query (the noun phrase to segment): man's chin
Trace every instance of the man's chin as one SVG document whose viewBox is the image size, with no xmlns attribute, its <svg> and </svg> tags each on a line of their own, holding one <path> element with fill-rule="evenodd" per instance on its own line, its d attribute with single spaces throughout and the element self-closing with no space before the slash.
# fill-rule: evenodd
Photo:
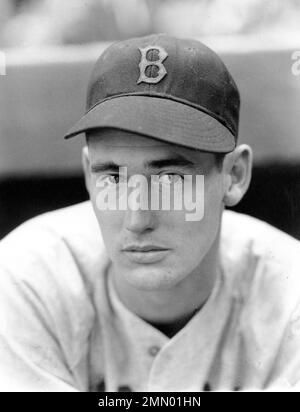
<svg viewBox="0 0 300 412">
<path fill-rule="evenodd" d="M 177 274 L 169 270 L 166 270 L 150 268 L 139 268 L 137 269 L 128 271 L 123 271 L 122 275 L 127 282 L 133 287 L 140 290 L 155 291 L 167 290 L 172 288 L 181 280 Z"/>
</svg>

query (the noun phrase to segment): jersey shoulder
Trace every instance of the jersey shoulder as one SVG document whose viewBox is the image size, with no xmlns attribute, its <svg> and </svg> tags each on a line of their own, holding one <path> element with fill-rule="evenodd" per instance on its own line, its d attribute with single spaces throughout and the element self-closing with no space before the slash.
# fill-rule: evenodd
<svg viewBox="0 0 300 412">
<path fill-rule="evenodd" d="M 94 283 L 99 280 L 102 282 L 101 272 L 104 272 L 108 261 L 94 214 L 89 201 L 80 204 L 40 215 L 26 222 L 7 235 L 0 243 L 0 285 L 2 300 L 0 307 L 4 305 L 4 301 L 25 301 L 29 304 L 37 297 L 44 310 L 51 315 L 55 322 L 60 322 L 60 313 L 69 313 L 74 322 L 74 327 L 81 330 L 85 329 L 87 334 L 94 317 L 94 310 L 92 301 L 94 290 Z"/>
<path fill-rule="evenodd" d="M 0 248 L 1 264 L 7 266 L 11 269 L 21 261 L 26 264 L 42 263 L 57 267 L 58 264 L 70 266 L 72 261 L 84 278 L 87 277 L 86 281 L 92 281 L 93 272 L 100 264 L 103 259 L 107 260 L 100 230 L 90 202 L 84 202 L 72 206 L 42 214 L 25 222 L 10 233 L 6 237 L 0 241 Z M 21 277 L 22 271 L 18 271 Z"/>
<path fill-rule="evenodd" d="M 6 362 L 7 375 L 11 374 L 15 387 L 39 387 L 36 382 L 46 382 L 51 387 L 52 380 L 58 378 L 74 387 L 86 387 L 85 373 L 76 375 L 75 371 L 87 362 L 90 335 L 95 321 L 95 312 L 93 298 L 93 282 L 96 276 L 101 277 L 98 263 L 101 253 L 101 244 L 89 202 L 41 215 L 26 222 L 13 231 L 0 242 L 0 358 Z M 18 366 L 20 374 L 15 376 L 15 359 L 22 359 Z M 0 373 L 0 385 L 4 384 Z M 28 380 L 21 381 L 25 374 Z M 74 380 L 74 376 L 78 376 L 78 382 Z"/>
<path fill-rule="evenodd" d="M 300 299 L 300 278 L 299 274 L 300 262 L 300 244 L 298 240 L 265 222 L 250 216 L 230 211 L 225 211 L 222 224 L 221 235 L 221 254 L 226 274 L 232 284 L 232 288 L 239 297 L 246 300 L 258 298 L 271 303 L 277 300 L 278 304 L 287 308 L 297 305 Z"/>
</svg>

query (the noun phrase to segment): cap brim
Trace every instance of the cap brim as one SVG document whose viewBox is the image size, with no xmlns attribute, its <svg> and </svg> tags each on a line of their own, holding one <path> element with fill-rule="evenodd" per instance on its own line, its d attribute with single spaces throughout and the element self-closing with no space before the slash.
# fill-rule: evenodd
<svg viewBox="0 0 300 412">
<path fill-rule="evenodd" d="M 222 124 L 217 119 L 198 109 L 170 99 L 150 96 L 131 95 L 129 96 L 122 96 L 109 99 L 97 105 L 84 115 L 64 137 L 69 138 L 79 134 L 93 129 L 104 128 L 115 128 L 144 135 L 171 143 L 210 152 L 226 153 L 235 149 L 235 139 L 232 133 Z"/>
</svg>

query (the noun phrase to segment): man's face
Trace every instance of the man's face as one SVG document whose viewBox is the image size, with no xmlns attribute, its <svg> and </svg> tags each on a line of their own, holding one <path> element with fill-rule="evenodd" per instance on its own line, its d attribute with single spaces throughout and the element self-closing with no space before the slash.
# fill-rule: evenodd
<svg viewBox="0 0 300 412">
<path fill-rule="evenodd" d="M 104 130 L 91 135 L 88 146 L 89 152 L 90 170 L 86 172 L 88 176 L 90 195 L 108 254 L 112 262 L 115 275 L 137 289 L 156 290 L 172 288 L 192 274 L 201 275 L 201 266 L 205 260 L 216 257 L 214 253 L 217 249 L 219 231 L 223 206 L 223 173 L 217 166 L 214 154 L 207 153 L 170 144 L 138 135 L 116 130 Z M 124 178 L 118 174 L 119 167 L 126 167 L 127 180 L 136 175 L 144 175 L 150 183 L 151 176 L 158 176 L 160 185 L 171 186 L 186 175 L 192 175 L 195 189 L 196 175 L 204 175 L 204 217 L 196 222 L 186 220 L 187 211 L 184 207 L 180 210 L 151 210 L 150 206 L 148 210 L 99 210 L 96 199 L 102 189 L 98 182 L 105 182 L 106 187 L 116 187 Z M 149 190 L 149 205 L 152 194 Z"/>
</svg>

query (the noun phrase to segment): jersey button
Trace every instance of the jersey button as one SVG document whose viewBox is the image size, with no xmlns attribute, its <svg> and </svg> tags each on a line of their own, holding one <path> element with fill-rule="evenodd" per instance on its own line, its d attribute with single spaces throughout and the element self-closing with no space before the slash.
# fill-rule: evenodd
<svg viewBox="0 0 300 412">
<path fill-rule="evenodd" d="M 154 357 L 155 356 L 156 356 L 160 349 L 160 347 L 154 345 L 154 346 L 149 347 L 148 352 L 150 355 Z"/>
<path fill-rule="evenodd" d="M 132 392 L 132 390 L 129 386 L 125 385 L 122 385 L 118 387 L 118 392 Z"/>
</svg>

